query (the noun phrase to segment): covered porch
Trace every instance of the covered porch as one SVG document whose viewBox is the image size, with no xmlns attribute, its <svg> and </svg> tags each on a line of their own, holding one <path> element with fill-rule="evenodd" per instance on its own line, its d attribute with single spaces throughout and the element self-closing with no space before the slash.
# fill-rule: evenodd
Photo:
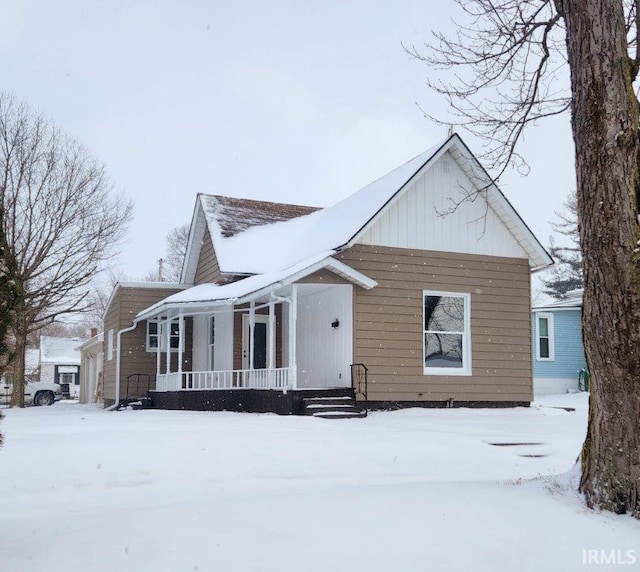
<svg viewBox="0 0 640 572">
<path fill-rule="evenodd" d="M 312 276 L 307 273 L 293 281 L 284 279 L 265 287 L 252 289 L 264 276 L 251 277 L 223 286 L 201 285 L 175 295 L 138 315 L 147 321 L 149 351 L 156 351 L 156 381 L 152 393 L 154 402 L 171 408 L 210 409 L 278 410 L 275 405 L 256 405 L 256 399 L 266 402 L 292 402 L 291 391 L 306 394 L 324 392 L 330 397 L 351 395 L 350 365 L 353 361 L 353 276 L 350 268 L 332 259 L 331 271 Z M 263 396 L 248 395 L 259 391 Z M 265 395 L 278 392 L 280 397 Z"/>
</svg>

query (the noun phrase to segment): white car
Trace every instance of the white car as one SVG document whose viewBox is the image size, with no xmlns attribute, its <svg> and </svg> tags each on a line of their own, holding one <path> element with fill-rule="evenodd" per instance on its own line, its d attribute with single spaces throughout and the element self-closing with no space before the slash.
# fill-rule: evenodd
<svg viewBox="0 0 640 572">
<path fill-rule="evenodd" d="M 24 399 L 26 405 L 48 406 L 59 400 L 63 397 L 61 386 L 59 384 L 37 381 L 25 382 Z M 0 386 L 0 403 L 6 404 L 10 403 L 12 388 L 11 384 L 4 384 Z"/>
</svg>

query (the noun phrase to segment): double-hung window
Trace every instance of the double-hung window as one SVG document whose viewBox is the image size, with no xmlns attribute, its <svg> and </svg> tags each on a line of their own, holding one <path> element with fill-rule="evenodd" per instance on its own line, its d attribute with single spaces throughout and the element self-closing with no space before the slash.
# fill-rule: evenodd
<svg viewBox="0 0 640 572">
<path fill-rule="evenodd" d="M 166 319 L 159 319 L 147 320 L 147 341 L 146 346 L 147 352 L 157 352 L 159 347 L 161 351 L 166 351 Z M 178 351 L 180 342 L 179 323 L 176 321 L 171 321 L 171 327 L 169 341 L 171 351 Z"/>
<path fill-rule="evenodd" d="M 470 298 L 470 294 L 430 291 L 424 291 L 424 335 L 423 339 L 424 375 L 471 375 Z"/>
<path fill-rule="evenodd" d="M 554 330 L 553 313 L 537 313 L 535 322 L 536 332 L 536 361 L 554 361 Z"/>
</svg>

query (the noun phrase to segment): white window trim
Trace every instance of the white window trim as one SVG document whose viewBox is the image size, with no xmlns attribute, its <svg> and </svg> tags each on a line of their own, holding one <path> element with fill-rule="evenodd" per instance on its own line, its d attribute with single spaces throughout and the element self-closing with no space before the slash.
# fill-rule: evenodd
<svg viewBox="0 0 640 572">
<path fill-rule="evenodd" d="M 164 352 L 166 353 L 166 334 L 162 325 L 166 323 L 166 319 L 148 319 L 146 326 L 146 337 L 145 342 L 146 348 L 146 352 L 151 353 Z M 157 335 L 159 340 L 158 348 L 151 347 L 149 343 L 150 338 L 149 323 L 158 323 Z M 174 353 L 179 352 L 180 348 L 171 348 L 170 351 Z M 184 351 L 184 345 L 185 347 L 184 338 L 184 334 L 182 337 L 182 351 Z M 178 334 L 171 337 L 180 339 Z M 172 323 L 178 324 L 178 322 L 172 319 Z"/>
<path fill-rule="evenodd" d="M 423 314 L 422 315 L 422 340 L 423 352 L 422 359 L 424 375 L 455 376 L 472 376 L 471 329 L 471 297 L 469 293 L 451 292 L 428 290 L 423 290 L 422 303 Z M 424 338 L 425 336 L 425 318 L 424 313 L 425 297 L 428 296 L 439 296 L 458 297 L 464 299 L 464 324 L 463 343 L 463 368 L 449 368 L 425 367 L 426 350 Z"/>
<path fill-rule="evenodd" d="M 216 331 L 215 314 L 213 314 L 208 316 L 207 325 L 207 331 L 208 343 L 207 347 L 208 351 L 207 354 L 209 370 L 214 371 L 215 353 L 215 343 Z M 212 330 L 212 320 L 213 322 L 213 333 Z M 213 334 L 213 340 L 212 337 L 212 332 Z"/>
<path fill-rule="evenodd" d="M 555 361 L 554 326 L 554 313 L 540 312 L 535 314 L 535 329 L 536 361 Z M 548 326 L 549 350 L 549 357 L 541 357 L 540 352 L 540 327 L 539 329 L 540 318 L 546 318 Z"/>
<path fill-rule="evenodd" d="M 115 330 L 111 329 L 108 331 L 107 340 L 107 357 L 108 361 L 113 359 L 114 349 L 114 331 Z"/>
</svg>

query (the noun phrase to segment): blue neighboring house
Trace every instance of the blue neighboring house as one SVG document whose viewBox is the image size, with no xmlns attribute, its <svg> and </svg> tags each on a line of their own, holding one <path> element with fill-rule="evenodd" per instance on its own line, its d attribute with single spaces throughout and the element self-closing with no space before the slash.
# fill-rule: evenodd
<svg viewBox="0 0 640 572">
<path fill-rule="evenodd" d="M 576 391 L 579 371 L 587 366 L 582 339 L 581 315 L 582 311 L 582 289 L 568 293 L 565 299 L 534 305 L 532 309 L 533 362 L 534 396 L 564 393 Z"/>
</svg>

